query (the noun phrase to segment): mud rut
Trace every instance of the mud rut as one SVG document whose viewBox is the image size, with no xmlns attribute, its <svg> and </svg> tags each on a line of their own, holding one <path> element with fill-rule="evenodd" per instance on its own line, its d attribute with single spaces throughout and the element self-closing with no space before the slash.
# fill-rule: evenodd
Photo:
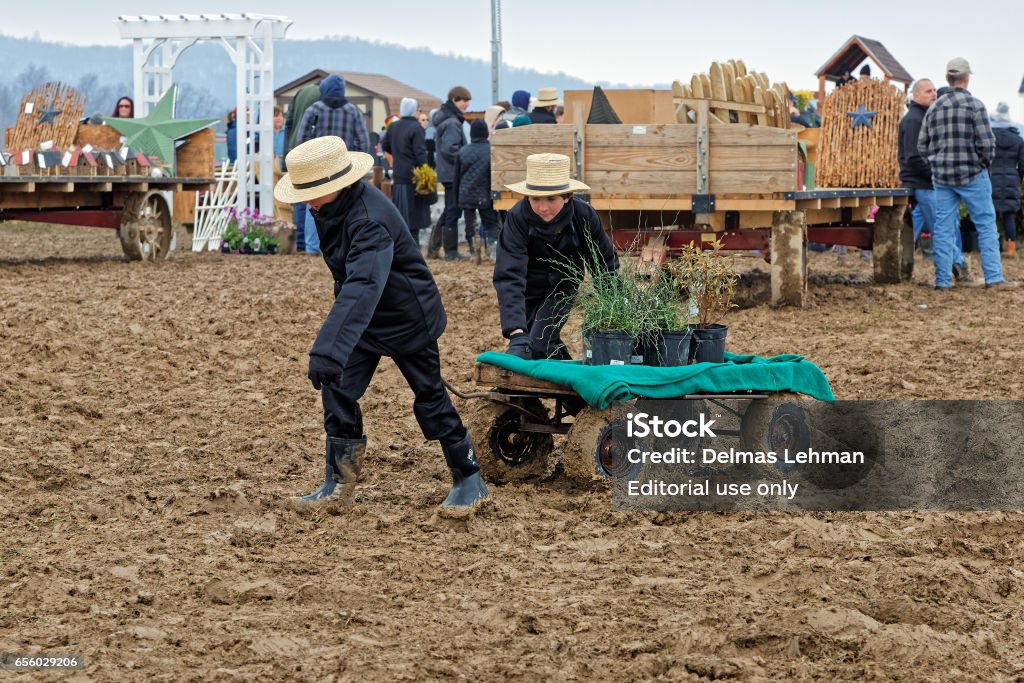
<svg viewBox="0 0 1024 683">
<path fill-rule="evenodd" d="M 301 256 L 254 258 L 177 254 L 163 264 L 125 263 L 110 232 L 4 224 L 0 230 L 0 506 L 6 538 L 0 549 L 0 652 L 85 653 L 89 668 L 76 674 L 22 674 L 17 680 L 529 680 L 873 679 L 1013 678 L 1024 664 L 1019 628 L 1024 575 L 1021 514 L 631 514 L 610 512 L 606 491 L 574 489 L 564 478 L 494 487 L 494 497 L 473 514 L 439 514 L 448 481 L 437 446 L 423 442 L 410 410 L 411 396 L 394 365 L 383 361 L 363 405 L 370 441 L 358 509 L 349 515 L 293 512 L 282 500 L 313 488 L 322 472 L 322 435 L 316 397 L 304 377 L 306 351 L 331 300 L 324 265 Z M 955 291 L 943 296 L 924 286 L 812 285 L 805 310 L 746 309 L 730 314 L 730 348 L 761 354 L 801 352 L 822 366 L 840 398 L 1023 398 L 1018 320 L 1024 292 Z M 451 322 L 441 344 L 444 374 L 459 386 L 470 386 L 472 358 L 483 350 L 501 348 L 492 289 L 485 266 L 439 264 L 436 272 Z M 837 266 L 832 255 L 812 254 L 810 271 L 862 275 L 866 265 Z M 1016 261 L 1007 274 L 1024 275 Z"/>
</svg>

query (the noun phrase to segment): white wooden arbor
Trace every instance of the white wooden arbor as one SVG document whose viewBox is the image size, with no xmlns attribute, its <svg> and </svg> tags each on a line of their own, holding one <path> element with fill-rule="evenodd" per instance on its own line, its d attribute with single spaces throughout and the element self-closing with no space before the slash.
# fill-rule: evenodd
<svg viewBox="0 0 1024 683">
<path fill-rule="evenodd" d="M 292 23 L 284 16 L 253 14 L 204 14 L 196 15 L 122 16 L 117 19 L 121 37 L 133 40 L 134 99 L 137 116 L 145 116 L 172 84 L 172 69 L 183 51 L 201 40 L 219 41 L 236 65 L 237 137 L 237 166 L 240 170 L 237 191 L 237 208 L 258 208 L 264 215 L 273 215 L 273 79 L 273 40 L 284 38 Z M 255 159 L 262 170 L 257 189 L 255 177 L 256 165 L 250 161 Z M 263 143 L 258 154 L 254 150 L 257 131 Z M 260 206 L 255 205 L 258 190 Z"/>
</svg>

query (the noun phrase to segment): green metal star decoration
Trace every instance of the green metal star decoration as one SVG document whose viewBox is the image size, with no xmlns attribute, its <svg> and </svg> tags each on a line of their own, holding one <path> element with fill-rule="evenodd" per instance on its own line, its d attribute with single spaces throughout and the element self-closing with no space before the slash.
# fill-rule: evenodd
<svg viewBox="0 0 1024 683">
<path fill-rule="evenodd" d="M 103 122 L 115 129 L 127 138 L 127 146 L 142 152 L 148 156 L 155 156 L 173 167 L 175 162 L 175 141 L 216 123 L 219 119 L 173 119 L 176 87 L 172 85 L 156 104 L 147 117 L 134 119 L 111 117 L 104 117 Z"/>
<path fill-rule="evenodd" d="M 38 118 L 38 124 L 48 124 L 52 127 L 55 123 L 57 117 L 62 113 L 62 109 L 54 109 L 45 107 L 41 107 Z"/>
</svg>

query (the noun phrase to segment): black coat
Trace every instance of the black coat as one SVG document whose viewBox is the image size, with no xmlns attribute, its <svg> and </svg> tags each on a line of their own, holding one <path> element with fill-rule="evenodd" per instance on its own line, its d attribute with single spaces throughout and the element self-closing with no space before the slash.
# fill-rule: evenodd
<svg viewBox="0 0 1024 683">
<path fill-rule="evenodd" d="M 451 101 L 446 101 L 435 115 L 432 122 L 436 129 L 435 138 L 435 151 L 436 170 L 439 182 L 447 185 L 454 182 L 455 172 L 455 162 L 457 153 L 465 143 L 465 137 L 462 124 L 465 120 L 464 115 Z"/>
<path fill-rule="evenodd" d="M 314 343 L 310 353 L 330 357 L 344 367 L 354 346 L 383 356 L 408 355 L 421 350 L 440 336 L 446 326 L 446 316 L 436 283 L 398 210 L 382 192 L 362 181 L 344 190 L 335 201 L 323 207 L 315 216 L 323 256 L 334 277 L 335 302 Z"/>
<path fill-rule="evenodd" d="M 544 224 L 533 212 L 527 199 L 522 199 L 509 210 L 500 234 L 493 278 L 493 283 L 497 292 L 502 333 L 506 337 L 516 328 L 528 330 L 527 307 L 533 308 L 556 291 L 572 294 L 576 286 L 565 281 L 567 267 L 553 263 L 569 264 L 568 269 L 578 271 L 586 264 L 588 268 L 598 267 L 610 271 L 618 269 L 618 257 L 615 247 L 603 229 L 597 212 L 583 200 L 575 196 L 571 199 L 573 215 L 569 224 L 549 240 L 542 235 Z M 591 243 L 599 258 L 599 263 L 593 264 L 591 257 Z"/>
<path fill-rule="evenodd" d="M 491 209 L 493 205 L 490 188 L 491 183 L 490 172 L 490 144 L 486 138 L 470 144 L 461 148 L 458 153 L 456 163 L 456 184 L 458 195 L 458 207 L 464 209 Z"/>
<path fill-rule="evenodd" d="M 992 195 L 994 207 L 997 212 L 1016 212 L 1021 207 L 1021 183 L 1024 178 L 1024 142 L 1015 127 L 994 127 L 993 131 L 995 135 L 996 145 L 993 163 L 989 169 L 992 183 Z"/>
<path fill-rule="evenodd" d="M 557 121 L 551 108 L 543 107 L 537 107 L 532 110 L 529 115 L 532 123 L 537 124 L 556 124 Z"/>
<path fill-rule="evenodd" d="M 903 187 L 915 189 L 933 189 L 931 170 L 928 160 L 920 152 L 917 145 L 923 121 L 928 108 L 912 101 L 910 108 L 899 124 L 898 151 L 898 159 L 900 167 L 900 179 Z"/>
<path fill-rule="evenodd" d="M 393 156 L 393 179 L 395 183 L 412 184 L 412 169 L 427 163 L 427 152 L 425 142 L 425 131 L 415 117 L 409 116 L 395 121 L 389 126 L 383 139 L 382 148 Z"/>
</svg>

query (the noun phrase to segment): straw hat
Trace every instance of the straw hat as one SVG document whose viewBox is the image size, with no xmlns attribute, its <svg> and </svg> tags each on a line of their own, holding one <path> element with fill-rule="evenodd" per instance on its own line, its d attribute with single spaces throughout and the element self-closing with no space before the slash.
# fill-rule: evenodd
<svg viewBox="0 0 1024 683">
<path fill-rule="evenodd" d="M 561 154 L 543 153 L 530 155 L 527 158 L 526 180 L 522 182 L 506 185 L 507 189 L 519 194 L 538 197 L 558 195 L 572 192 L 590 190 L 589 186 L 570 177 L 570 164 L 569 157 Z"/>
<path fill-rule="evenodd" d="M 360 180 L 373 165 L 373 156 L 360 152 L 349 152 L 343 140 L 336 136 L 325 136 L 310 140 L 297 146 L 286 155 L 286 164 L 289 172 L 282 177 L 275 187 L 274 195 L 277 200 L 291 204 L 310 201 L 342 189 Z"/>
<path fill-rule="evenodd" d="M 544 107 L 562 104 L 562 102 L 557 96 L 557 89 L 553 87 L 538 88 L 537 100 L 533 106 L 540 107 Z"/>
</svg>

